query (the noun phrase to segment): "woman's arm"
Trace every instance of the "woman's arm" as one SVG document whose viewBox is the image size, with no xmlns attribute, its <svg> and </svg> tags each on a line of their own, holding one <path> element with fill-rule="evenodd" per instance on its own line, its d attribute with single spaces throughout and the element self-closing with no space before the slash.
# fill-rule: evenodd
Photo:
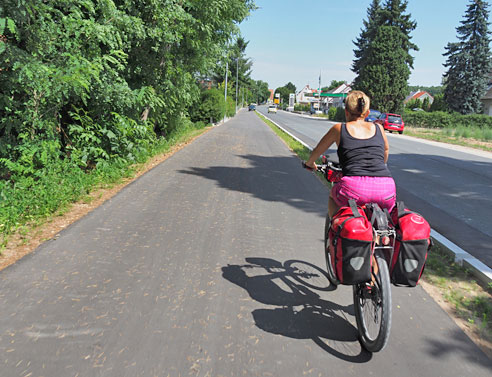
<svg viewBox="0 0 492 377">
<path fill-rule="evenodd" d="M 385 131 L 382 125 L 377 125 L 379 126 L 383 137 L 384 143 L 384 163 L 387 163 L 389 155 L 389 144 L 386 136 Z"/>
<path fill-rule="evenodd" d="M 335 124 L 323 137 L 319 142 L 312 152 L 309 158 L 306 162 L 306 165 L 314 169 L 316 168 L 315 161 L 319 158 L 321 154 L 329 148 L 335 141 L 338 145 L 340 140 L 340 136 L 341 124 Z"/>
</svg>

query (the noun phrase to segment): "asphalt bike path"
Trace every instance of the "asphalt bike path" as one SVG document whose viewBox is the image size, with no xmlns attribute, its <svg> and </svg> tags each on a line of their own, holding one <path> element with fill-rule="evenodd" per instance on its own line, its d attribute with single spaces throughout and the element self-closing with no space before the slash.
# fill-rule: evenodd
<svg viewBox="0 0 492 377">
<path fill-rule="evenodd" d="M 357 340 L 351 286 L 333 290 L 324 274 L 323 230 L 329 190 L 311 173 L 301 168 L 300 161 L 253 112 L 241 112 L 234 119 L 210 131 L 129 185 L 99 208 L 61 232 L 57 239 L 46 242 L 33 253 L 0 272 L 0 376 L 298 376 L 338 376 L 361 375 L 399 376 L 490 376 L 491 362 L 420 287 L 412 289 L 393 288 L 393 324 L 387 349 L 372 355 L 362 350 Z"/>
</svg>

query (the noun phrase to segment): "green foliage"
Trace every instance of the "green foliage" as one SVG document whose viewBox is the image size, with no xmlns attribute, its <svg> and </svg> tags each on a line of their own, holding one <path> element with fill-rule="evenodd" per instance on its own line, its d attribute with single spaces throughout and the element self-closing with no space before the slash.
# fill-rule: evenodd
<svg viewBox="0 0 492 377">
<path fill-rule="evenodd" d="M 403 101 L 408 92 L 407 83 L 413 63 L 413 58 L 410 54 L 410 50 L 418 50 L 417 46 L 410 41 L 410 34 L 416 27 L 416 23 L 410 20 L 410 15 L 405 14 L 408 1 L 400 0 L 387 0 L 383 7 L 379 8 L 379 1 L 374 1 L 371 6 L 371 18 L 356 45 L 358 49 L 354 52 L 356 56 L 352 69 L 357 74 L 353 87 L 363 91 L 371 98 L 372 106 L 383 112 L 391 112 L 400 113 L 403 106 Z"/>
<path fill-rule="evenodd" d="M 328 86 L 321 88 L 322 93 L 323 92 L 327 92 L 333 89 L 335 89 L 341 85 L 345 83 L 345 81 L 343 80 L 332 80 L 329 86 Z"/>
<path fill-rule="evenodd" d="M 294 111 L 296 111 L 309 112 L 311 108 L 310 105 L 299 104 L 295 104 L 294 107 Z"/>
<path fill-rule="evenodd" d="M 345 114 L 345 110 L 343 109 L 344 108 L 338 107 L 336 109 L 335 118 L 332 120 L 339 122 L 345 122 L 346 120 Z"/>
<path fill-rule="evenodd" d="M 420 91 L 425 91 L 434 97 L 439 94 L 443 94 L 444 90 L 444 86 L 432 86 L 428 87 L 422 86 L 408 86 L 409 91 L 408 93 Z"/>
<path fill-rule="evenodd" d="M 346 120 L 345 116 L 345 112 L 344 108 L 340 107 L 330 107 L 328 111 L 328 116 L 329 120 L 335 121 L 338 122 L 345 122 Z"/>
<path fill-rule="evenodd" d="M 290 82 L 285 85 L 276 89 L 274 93 L 280 93 L 281 103 L 289 104 L 289 95 L 292 93 L 296 94 L 296 89 L 295 85 Z"/>
<path fill-rule="evenodd" d="M 254 102 L 260 104 L 266 102 L 270 96 L 270 92 L 268 87 L 268 83 L 265 82 L 260 80 L 255 81 L 253 80 L 250 85 L 252 94 L 252 98 L 249 102 Z"/>
<path fill-rule="evenodd" d="M 367 20 L 363 20 L 363 28 L 358 38 L 353 42 L 356 47 L 354 51 L 355 58 L 352 65 L 351 69 L 356 75 L 354 83 L 357 87 L 362 67 L 363 68 L 367 63 L 366 61 L 370 46 L 374 39 L 379 25 L 379 20 L 381 8 L 380 0 L 373 0 L 368 9 L 367 10 Z"/>
<path fill-rule="evenodd" d="M 201 121 L 207 123 L 215 123 L 222 119 L 225 115 L 226 111 L 226 105 L 224 97 L 224 93 L 218 89 L 212 88 L 214 89 L 206 90 L 202 91 L 201 100 L 197 105 L 197 111 L 192 114 L 192 121 Z"/>
<path fill-rule="evenodd" d="M 328 118 L 331 120 L 335 120 L 336 115 L 337 111 L 337 108 L 332 106 L 332 107 L 329 108 L 328 113 Z"/>
<path fill-rule="evenodd" d="M 434 100 L 430 107 L 429 111 L 433 112 L 434 111 L 440 111 L 447 112 L 450 110 L 449 109 L 446 102 L 444 98 L 444 94 L 442 93 L 434 96 Z"/>
<path fill-rule="evenodd" d="M 492 65 L 489 33 L 488 29 L 489 5 L 486 1 L 474 0 L 469 3 L 465 16 L 457 30 L 459 42 L 447 43 L 445 55 L 447 59 L 444 65 L 448 69 L 444 76 L 446 86 L 445 91 L 445 99 L 450 109 L 463 114 L 481 113 L 482 105 L 480 100 L 486 92 L 490 72 Z"/>
<path fill-rule="evenodd" d="M 421 112 L 405 111 L 403 116 L 404 118 L 405 126 L 427 128 L 438 128 L 461 129 L 477 129 L 482 130 L 481 135 L 488 135 L 487 130 L 492 130 L 492 117 L 482 114 L 476 114 L 464 115 L 457 113 L 451 113 L 439 111 L 431 112 Z M 467 131 L 468 135 L 471 135 L 470 131 Z M 461 136 L 464 134 L 461 130 Z M 484 138 L 484 136 L 480 136 L 479 138 Z"/>
<path fill-rule="evenodd" d="M 1 211 L 12 214 L 0 218 L 4 229 L 9 229 L 35 213 L 45 212 L 60 205 L 39 203 L 60 203 L 49 195 L 65 196 L 56 192 L 70 170 L 74 170 L 74 184 L 80 182 L 82 193 L 87 185 L 82 177 L 87 177 L 88 187 L 95 182 L 91 177 L 103 173 L 107 176 L 145 158 L 158 146 L 169 141 L 170 136 L 192 127 L 182 117 L 194 112 L 201 98 L 199 79 L 217 68 L 217 61 L 229 51 L 230 39 L 238 41 L 238 51 L 244 52 L 247 42 L 239 46 L 239 24 L 255 6 L 252 0 L 188 0 L 184 2 L 161 0 L 47 0 L 41 1 L 3 0 L 0 6 L 0 178 L 1 198 L 7 198 L 16 209 L 7 209 L 5 200 L 0 203 Z M 30 204 L 12 204 L 22 194 L 31 200 Z M 234 107 L 229 101 L 220 111 L 234 114 Z M 73 186 L 67 192 L 79 192 Z M 31 189 L 33 194 L 25 194 L 25 189 Z"/>
<path fill-rule="evenodd" d="M 422 108 L 422 101 L 419 99 L 412 99 L 406 103 L 405 106 L 405 107 L 409 109 L 418 108 Z"/>
</svg>

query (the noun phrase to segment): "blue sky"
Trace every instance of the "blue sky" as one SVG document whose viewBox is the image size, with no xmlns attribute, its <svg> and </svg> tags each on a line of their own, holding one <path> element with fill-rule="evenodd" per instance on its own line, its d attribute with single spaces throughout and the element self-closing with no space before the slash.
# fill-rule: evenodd
<svg viewBox="0 0 492 377">
<path fill-rule="evenodd" d="M 353 58 L 354 41 L 359 35 L 371 0 L 256 0 L 256 4 L 259 8 L 240 24 L 241 33 L 249 43 L 245 54 L 253 60 L 252 79 L 267 81 L 271 89 L 284 85 L 290 81 L 300 90 L 306 84 L 316 88 L 318 84 L 318 78 L 321 70 L 322 87 L 334 80 L 352 81 L 354 74 L 350 69 Z M 456 29 L 463 19 L 469 0 L 409 0 L 407 11 L 417 23 L 417 27 L 411 34 L 413 42 L 419 47 L 419 51 L 411 51 L 414 58 L 414 68 L 409 79 L 409 85 L 432 86 L 440 85 L 442 76 L 445 71 L 443 54 L 447 43 L 457 41 Z"/>
</svg>

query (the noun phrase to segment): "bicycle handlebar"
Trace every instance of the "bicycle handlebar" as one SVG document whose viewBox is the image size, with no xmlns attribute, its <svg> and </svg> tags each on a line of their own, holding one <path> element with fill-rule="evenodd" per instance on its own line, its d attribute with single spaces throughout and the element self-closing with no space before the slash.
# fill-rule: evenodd
<svg viewBox="0 0 492 377">
<path fill-rule="evenodd" d="M 339 163 L 332 161 L 328 160 L 326 156 L 322 155 L 322 164 L 316 166 L 316 170 L 322 173 L 328 181 L 333 182 L 338 182 L 342 177 L 342 169 Z M 314 169 L 306 165 L 306 164 L 303 160 L 302 164 L 303 168 L 308 170 L 313 171 Z"/>
</svg>

